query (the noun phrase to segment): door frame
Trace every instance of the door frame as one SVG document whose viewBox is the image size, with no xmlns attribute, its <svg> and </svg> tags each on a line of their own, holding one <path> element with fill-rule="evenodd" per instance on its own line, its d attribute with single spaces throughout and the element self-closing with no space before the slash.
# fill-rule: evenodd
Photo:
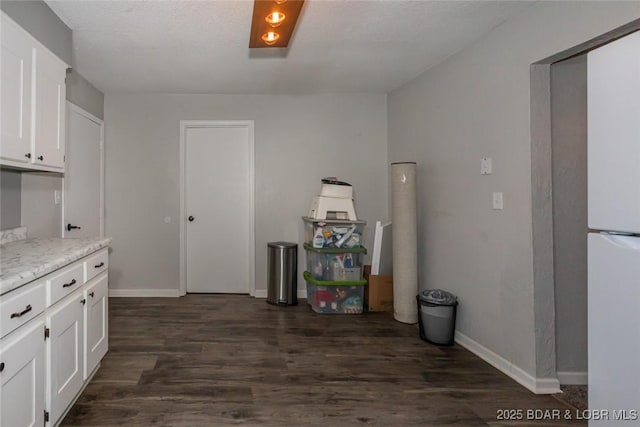
<svg viewBox="0 0 640 427">
<path fill-rule="evenodd" d="M 547 377 L 537 379 L 538 384 L 528 388 L 537 393 L 556 393 L 560 385 L 556 363 L 557 354 L 556 341 L 556 316 L 555 297 L 556 289 L 554 263 L 553 202 L 552 182 L 553 170 L 552 151 L 551 68 L 553 64 L 587 52 L 612 41 L 637 31 L 640 24 L 640 18 L 630 22 L 601 35 L 531 64 L 529 73 L 530 81 L 530 145 L 532 228 L 534 320 L 536 354 L 535 361 L 537 372 L 546 372 Z"/>
<path fill-rule="evenodd" d="M 249 138 L 249 224 L 247 224 L 249 228 L 249 294 L 255 297 L 255 224 L 254 181 L 255 177 L 254 142 L 254 120 L 180 120 L 180 155 L 179 159 L 180 215 L 180 295 L 183 296 L 187 294 L 186 261 L 186 171 L 186 131 L 190 128 L 223 128 L 238 127 L 247 129 Z"/>
<path fill-rule="evenodd" d="M 99 215 L 99 222 L 100 232 L 99 237 L 104 237 L 105 225 L 105 166 L 104 143 L 104 121 L 69 101 L 66 101 L 66 122 L 70 119 L 70 113 L 75 112 L 94 122 L 100 126 L 100 137 L 99 148 L 100 154 L 99 189 L 100 193 L 99 198 L 100 202 Z M 66 221 L 65 214 L 65 174 L 62 178 L 61 205 L 61 232 L 62 238 L 67 237 L 65 226 Z M 65 162 L 66 160 L 66 154 L 69 147 L 68 141 L 69 135 L 68 129 L 66 129 L 65 136 Z M 65 128 L 67 125 L 65 122 Z"/>
</svg>

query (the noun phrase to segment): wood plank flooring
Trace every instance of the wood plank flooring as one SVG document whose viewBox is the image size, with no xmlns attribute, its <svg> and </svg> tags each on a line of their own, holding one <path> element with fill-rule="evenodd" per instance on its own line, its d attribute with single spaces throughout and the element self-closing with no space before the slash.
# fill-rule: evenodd
<svg viewBox="0 0 640 427">
<path fill-rule="evenodd" d="M 321 315 L 313 313 L 303 300 L 295 307 L 274 307 L 259 299 L 234 295 L 189 295 L 182 298 L 110 298 L 110 349 L 96 375 L 60 425 L 67 426 L 216 426 L 239 425 L 277 426 L 346 426 L 357 425 L 400 426 L 579 425 L 579 421 L 563 419 L 566 410 L 575 415 L 575 409 L 553 397 L 535 395 L 461 347 L 436 347 L 420 340 L 416 326 L 395 322 L 389 313 L 369 313 L 362 315 Z M 527 420 L 527 409 L 562 410 L 562 420 Z M 523 410 L 523 420 L 517 422 L 497 420 L 498 410 Z"/>
</svg>

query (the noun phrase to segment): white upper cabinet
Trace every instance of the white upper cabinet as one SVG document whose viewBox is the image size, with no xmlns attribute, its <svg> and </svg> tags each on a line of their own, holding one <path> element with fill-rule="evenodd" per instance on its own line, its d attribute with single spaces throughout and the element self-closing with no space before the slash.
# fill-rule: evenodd
<svg viewBox="0 0 640 427">
<path fill-rule="evenodd" d="M 0 138 L 0 159 L 9 160 L 19 163 L 31 163 L 31 101 L 33 44 L 24 35 L 20 28 L 3 14 L 0 28 L 1 60 L 1 75 L 0 96 L 1 100 L 0 123 L 1 134 Z"/>
<path fill-rule="evenodd" d="M 38 47 L 36 51 L 35 68 L 35 103 L 34 107 L 35 121 L 32 149 L 33 147 L 34 163 L 51 167 L 64 168 L 64 156 L 65 152 L 64 141 L 65 134 L 66 88 L 65 80 L 67 66 L 54 55 L 42 47 Z"/>
<path fill-rule="evenodd" d="M 2 12 L 1 62 L 1 121 L 2 131 L 0 143 L 0 164 L 20 168 L 60 172 L 64 172 L 65 107 L 66 87 L 65 81 L 67 65 L 32 37 Z"/>
</svg>

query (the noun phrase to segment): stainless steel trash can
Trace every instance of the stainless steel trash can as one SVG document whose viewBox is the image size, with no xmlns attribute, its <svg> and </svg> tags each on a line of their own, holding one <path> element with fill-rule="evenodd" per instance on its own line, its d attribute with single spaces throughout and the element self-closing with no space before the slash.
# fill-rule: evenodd
<svg viewBox="0 0 640 427">
<path fill-rule="evenodd" d="M 268 279 L 267 302 L 271 304 L 286 305 L 297 305 L 297 244 L 288 242 L 270 242 L 268 245 Z"/>
</svg>

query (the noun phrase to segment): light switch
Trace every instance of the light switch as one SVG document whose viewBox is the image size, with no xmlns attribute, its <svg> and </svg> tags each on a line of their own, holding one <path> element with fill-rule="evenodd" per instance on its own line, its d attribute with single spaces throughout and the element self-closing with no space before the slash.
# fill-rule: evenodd
<svg viewBox="0 0 640 427">
<path fill-rule="evenodd" d="M 493 192 L 493 209 L 496 210 L 502 210 L 504 209 L 503 202 L 503 193 L 501 192 Z"/>
<path fill-rule="evenodd" d="M 54 190 L 54 204 L 57 205 L 61 204 L 61 191 L 57 190 Z"/>
<path fill-rule="evenodd" d="M 485 157 L 481 159 L 481 175 L 488 175 L 492 173 L 492 159 L 493 158 Z"/>
</svg>

